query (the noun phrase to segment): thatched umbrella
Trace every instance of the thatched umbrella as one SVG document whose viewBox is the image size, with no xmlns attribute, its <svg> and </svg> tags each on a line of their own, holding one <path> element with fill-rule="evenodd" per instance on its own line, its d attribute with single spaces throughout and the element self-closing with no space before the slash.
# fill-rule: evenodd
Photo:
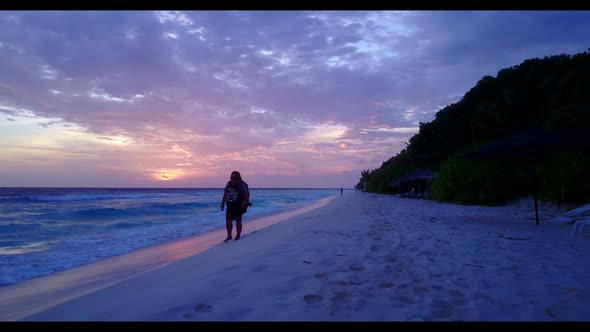
<svg viewBox="0 0 590 332">
<path fill-rule="evenodd" d="M 389 184 L 390 186 L 395 187 L 399 186 L 405 183 L 416 181 L 424 180 L 428 180 L 431 179 L 436 176 L 437 173 L 428 169 L 419 169 L 407 175 L 402 176 L 393 181 Z"/>
<path fill-rule="evenodd" d="M 538 198 L 539 180 L 535 171 L 535 166 L 540 157 L 546 154 L 554 152 L 577 150 L 590 150 L 590 133 L 586 132 L 559 132 L 536 128 L 521 131 L 493 142 L 487 144 L 474 151 L 465 154 L 464 158 L 476 160 L 477 159 L 492 159 L 504 157 L 510 158 L 525 159 L 529 161 L 532 171 L 532 185 L 536 218 L 536 224 L 539 225 L 538 204 Z"/>
</svg>

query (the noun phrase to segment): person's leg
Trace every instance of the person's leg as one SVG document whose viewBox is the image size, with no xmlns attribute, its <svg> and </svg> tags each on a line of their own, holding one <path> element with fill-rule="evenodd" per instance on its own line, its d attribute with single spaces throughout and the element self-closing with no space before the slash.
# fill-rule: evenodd
<svg viewBox="0 0 590 332">
<path fill-rule="evenodd" d="M 229 208 L 227 208 L 226 213 L 226 222 L 227 238 L 223 241 L 226 242 L 232 239 L 232 237 L 231 235 L 233 226 L 232 221 L 233 218 L 229 210 Z"/>
<path fill-rule="evenodd" d="M 235 240 L 239 240 L 241 235 L 242 229 L 242 214 L 237 213 L 235 217 L 236 221 L 236 228 L 237 234 Z"/>
</svg>

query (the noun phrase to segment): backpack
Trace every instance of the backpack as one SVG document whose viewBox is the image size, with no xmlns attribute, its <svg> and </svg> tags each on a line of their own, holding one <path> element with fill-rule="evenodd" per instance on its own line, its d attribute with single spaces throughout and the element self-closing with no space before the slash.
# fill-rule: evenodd
<svg viewBox="0 0 590 332">
<path fill-rule="evenodd" d="M 249 206 L 250 206 L 254 205 L 249 201 L 247 205 L 247 207 L 242 209 L 242 214 L 245 214 L 247 211 Z"/>
<path fill-rule="evenodd" d="M 238 196 L 243 198 L 243 194 L 242 191 L 247 191 L 249 194 L 249 188 L 247 184 L 243 181 L 242 180 L 239 184 L 238 182 L 238 189 L 239 191 Z M 248 207 L 253 205 L 251 201 L 249 201 L 247 207 L 242 209 L 242 214 L 243 214 L 247 213 Z M 231 182 L 228 182 L 228 186 L 230 183 Z"/>
</svg>

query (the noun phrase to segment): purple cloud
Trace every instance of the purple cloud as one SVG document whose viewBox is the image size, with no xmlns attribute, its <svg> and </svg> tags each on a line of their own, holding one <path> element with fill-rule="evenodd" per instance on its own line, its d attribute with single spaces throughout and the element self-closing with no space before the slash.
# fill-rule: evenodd
<svg viewBox="0 0 590 332">
<path fill-rule="evenodd" d="M 405 147 L 404 143 L 417 131 L 418 123 L 431 121 L 439 109 L 457 100 L 484 75 L 495 75 L 500 69 L 518 64 L 526 58 L 585 51 L 589 44 L 590 12 L 495 12 L 491 11 L 471 12 L 260 11 L 118 12 L 49 12 L 0 12 L 0 112 L 9 115 L 4 125 L 14 129 L 1 135 L 15 141 L 22 115 L 43 118 L 37 126 L 41 131 L 57 126 L 78 126 L 97 144 L 128 144 L 120 147 L 103 150 L 104 167 L 108 169 L 124 155 L 120 149 L 128 149 L 129 164 L 149 173 L 151 168 L 168 168 L 192 174 L 202 173 L 214 177 L 218 168 L 228 158 L 254 174 L 288 174 L 310 186 L 314 183 L 301 180 L 313 173 L 334 172 L 334 186 L 341 186 L 342 176 L 347 173 L 349 184 L 356 182 L 361 170 L 376 167 Z M 161 160 L 150 159 L 159 154 L 166 157 Z"/>
</svg>

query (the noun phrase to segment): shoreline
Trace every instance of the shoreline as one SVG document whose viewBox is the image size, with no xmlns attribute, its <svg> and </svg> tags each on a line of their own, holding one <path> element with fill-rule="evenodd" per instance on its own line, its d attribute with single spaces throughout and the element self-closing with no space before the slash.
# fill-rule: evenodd
<svg viewBox="0 0 590 332">
<path fill-rule="evenodd" d="M 145 247 L 120 255 L 110 257 L 83 265 L 30 279 L 21 282 L 0 287 L 0 321 L 7 321 L 16 320 L 86 294 L 91 293 L 125 280 L 163 267 L 172 263 L 203 252 L 216 246 L 224 244 L 222 240 L 226 238 L 226 231 L 224 226 L 219 229 Z M 295 209 L 265 216 L 243 222 L 243 230 L 242 239 L 260 230 L 326 205 L 338 196 L 321 199 L 314 203 Z"/>
<path fill-rule="evenodd" d="M 547 221 L 538 226 L 530 218 L 530 206 L 526 203 L 502 207 L 462 206 L 425 200 L 406 199 L 369 193 L 357 193 L 334 198 L 328 204 L 250 233 L 241 240 L 211 247 L 207 250 L 55 305 L 30 315 L 21 315 L 18 320 L 29 321 L 590 321 L 590 285 L 583 279 L 590 271 L 585 252 L 590 252 L 590 231 L 572 238 L 571 225 Z"/>
</svg>

